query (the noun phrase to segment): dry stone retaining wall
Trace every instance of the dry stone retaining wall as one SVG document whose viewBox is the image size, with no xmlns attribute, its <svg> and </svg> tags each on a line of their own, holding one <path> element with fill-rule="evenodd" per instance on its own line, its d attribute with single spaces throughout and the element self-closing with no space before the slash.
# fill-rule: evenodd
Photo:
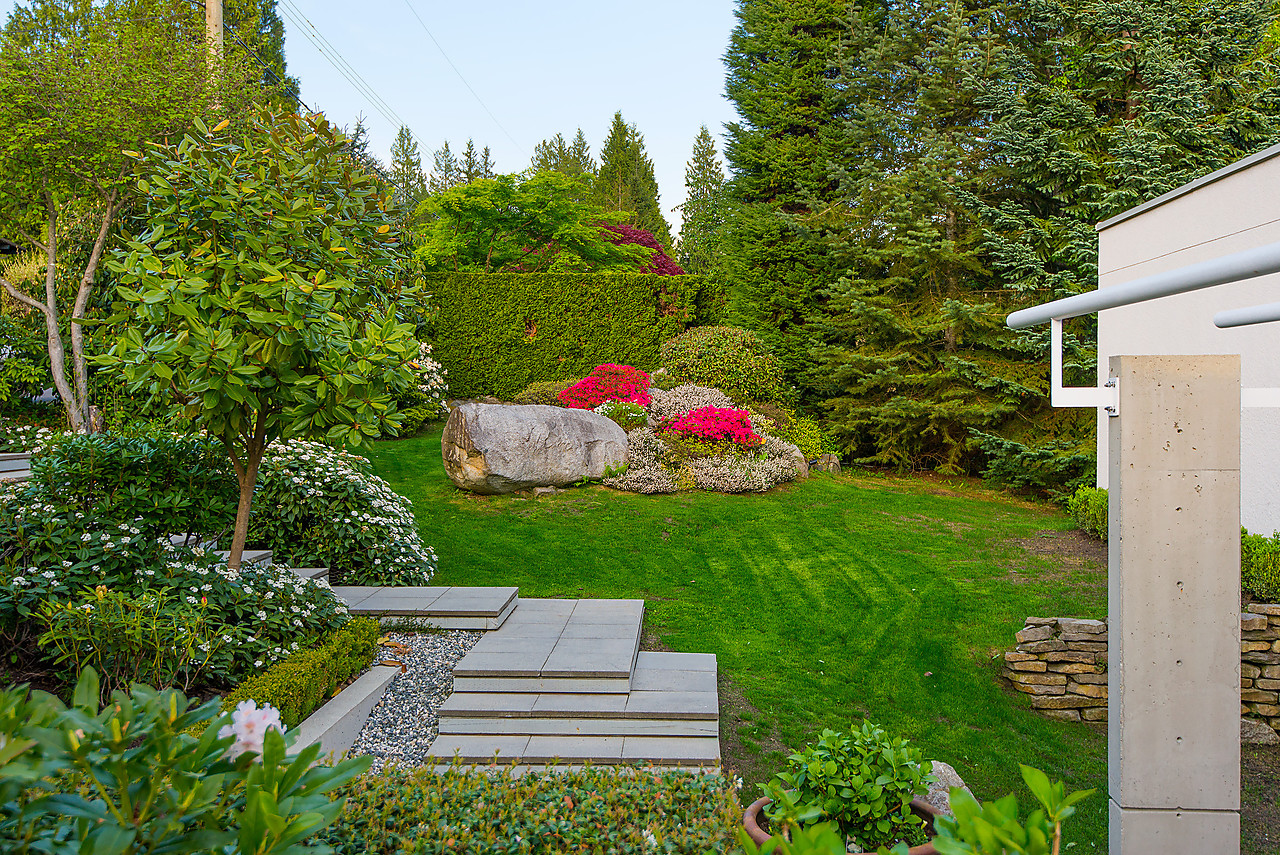
<svg viewBox="0 0 1280 855">
<path fill-rule="evenodd" d="M 1031 696 L 1032 706 L 1046 716 L 1062 720 L 1107 721 L 1107 626 L 1106 621 L 1048 617 L 1028 617 L 1022 630 L 1016 633 L 1017 649 L 1004 653 L 1004 666 L 1001 673 L 1019 691 Z M 1265 720 L 1273 729 L 1280 730 L 1280 604 L 1251 604 L 1241 618 L 1241 715 Z"/>
</svg>

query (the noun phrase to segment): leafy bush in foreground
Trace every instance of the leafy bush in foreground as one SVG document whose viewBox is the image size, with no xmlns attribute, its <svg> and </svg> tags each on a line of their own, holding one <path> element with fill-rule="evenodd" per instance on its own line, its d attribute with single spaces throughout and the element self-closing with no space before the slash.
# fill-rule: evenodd
<svg viewBox="0 0 1280 855">
<path fill-rule="evenodd" d="M 259 476 L 249 540 L 273 551 L 273 559 L 297 567 L 328 566 L 334 584 L 417 586 L 428 584 L 436 569 L 436 553 L 421 542 L 410 501 L 394 492 L 382 479 L 372 475 L 368 459 L 316 442 L 296 440 L 273 442 L 266 451 Z"/>
<path fill-rule="evenodd" d="M 342 790 L 347 802 L 340 819 L 320 838 L 342 855 L 416 855 L 526 853 L 558 853 L 574 851 L 621 853 L 689 853 L 724 852 L 731 846 L 733 831 L 740 824 L 741 811 L 734 785 L 721 775 L 677 772 L 641 767 L 598 767 L 521 775 L 500 767 L 479 768 L 454 765 L 439 774 L 430 768 L 396 769 L 360 777 Z"/>
<path fill-rule="evenodd" d="M 1106 490 L 1090 487 L 1081 487 L 1068 499 L 1066 507 L 1080 529 L 1105 541 L 1108 535 L 1108 495 Z"/>
</svg>

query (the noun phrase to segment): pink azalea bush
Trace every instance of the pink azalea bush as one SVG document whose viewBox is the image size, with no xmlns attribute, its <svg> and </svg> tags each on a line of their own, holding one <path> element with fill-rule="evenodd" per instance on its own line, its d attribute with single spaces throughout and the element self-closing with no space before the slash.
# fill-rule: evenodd
<svg viewBox="0 0 1280 855">
<path fill-rule="evenodd" d="M 646 407 L 650 404 L 650 379 L 648 374 L 631 366 L 621 366 L 613 364 L 604 364 L 596 367 L 589 376 L 559 393 L 558 398 L 566 408 L 594 409 L 607 400 L 618 400 Z"/>
<path fill-rule="evenodd" d="M 751 425 L 750 412 L 743 410 L 706 406 L 694 410 L 676 418 L 667 424 L 664 429 L 665 433 L 706 443 L 729 443 L 743 450 L 756 448 L 764 444 L 764 438 L 755 433 Z"/>
<path fill-rule="evenodd" d="M 232 714 L 231 724 L 223 726 L 219 731 L 219 739 L 234 735 L 236 740 L 227 750 L 228 757 L 233 759 L 243 753 L 250 752 L 261 754 L 267 731 L 274 729 L 282 733 L 286 730 L 278 710 L 269 704 L 264 704 L 262 708 L 258 708 L 256 702 L 252 699 L 240 702 Z"/>
</svg>

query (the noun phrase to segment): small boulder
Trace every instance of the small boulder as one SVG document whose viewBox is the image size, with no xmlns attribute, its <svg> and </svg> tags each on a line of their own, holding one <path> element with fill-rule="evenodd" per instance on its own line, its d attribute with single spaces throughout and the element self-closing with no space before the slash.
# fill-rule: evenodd
<svg viewBox="0 0 1280 855">
<path fill-rule="evenodd" d="M 817 471 L 836 473 L 841 472 L 841 465 L 837 455 L 829 453 L 824 453 L 818 457 L 816 461 L 811 468 Z"/>
<path fill-rule="evenodd" d="M 935 759 L 932 763 L 932 773 L 936 779 L 929 787 L 928 791 L 923 800 L 933 807 L 949 816 L 954 816 L 949 801 L 951 788 L 960 787 L 972 797 L 972 793 L 953 767 Z"/>
<path fill-rule="evenodd" d="M 614 421 L 590 411 L 539 405 L 510 405 L 463 403 L 452 410 L 442 436 L 442 455 L 447 475 L 458 488 L 484 494 L 502 494 L 539 486 L 567 486 L 585 479 L 601 479 L 608 467 L 618 467 L 627 457 L 627 436 Z"/>
<path fill-rule="evenodd" d="M 1275 745 L 1280 744 L 1280 737 L 1272 727 L 1265 722 L 1246 718 L 1241 718 L 1240 726 L 1241 744 L 1266 745 Z"/>
</svg>

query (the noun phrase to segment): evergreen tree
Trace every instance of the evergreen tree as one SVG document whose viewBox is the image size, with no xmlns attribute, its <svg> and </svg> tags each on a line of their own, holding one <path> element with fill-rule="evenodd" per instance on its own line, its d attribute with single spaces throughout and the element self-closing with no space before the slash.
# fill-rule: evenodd
<svg viewBox="0 0 1280 855">
<path fill-rule="evenodd" d="M 462 183 L 461 173 L 456 156 L 451 151 L 448 141 L 445 141 L 440 149 L 435 151 L 433 157 L 433 169 L 428 184 L 428 190 L 431 195 L 436 195 Z"/>
<path fill-rule="evenodd" d="M 416 208 L 419 201 L 426 191 L 426 179 L 421 165 L 418 144 L 407 126 L 400 126 L 391 149 L 391 161 L 389 171 L 389 182 L 392 188 L 394 201 L 401 211 L 412 213 Z"/>
<path fill-rule="evenodd" d="M 278 91 L 288 104 L 295 102 L 299 96 L 300 86 L 298 79 L 288 76 L 285 55 L 284 26 L 277 10 L 277 0 L 224 0 L 224 23 L 241 42 L 254 53 L 263 66 L 262 81 L 266 88 Z"/>
<path fill-rule="evenodd" d="M 846 0 L 740 0 L 726 58 L 726 93 L 738 112 L 739 120 L 729 124 L 725 156 L 731 170 L 730 197 L 732 204 L 724 230 L 724 273 L 729 293 L 730 321 L 756 331 L 780 360 L 790 381 L 800 386 L 803 401 L 812 401 L 808 365 L 812 334 L 809 325 L 820 311 L 822 290 L 838 278 L 838 270 L 823 242 L 824 214 L 838 198 L 838 184 L 827 165 L 836 158 L 844 106 L 836 87 L 840 41 L 849 19 Z"/>
<path fill-rule="evenodd" d="M 706 125 L 702 125 L 695 140 L 691 158 L 686 167 L 685 181 L 687 192 L 682 209 L 682 224 L 678 252 L 680 265 L 689 273 L 706 275 L 718 266 L 721 252 L 720 244 L 725 205 L 725 177 L 721 163 L 716 154 L 715 144 Z"/>
<path fill-rule="evenodd" d="M 665 246 L 671 246 L 670 228 L 660 210 L 658 188 L 652 162 L 645 152 L 642 136 L 634 126 L 626 124 L 620 111 L 615 114 L 607 139 L 601 149 L 600 164 L 595 185 L 597 201 L 607 209 L 631 215 L 624 222 L 650 232 Z"/>
<path fill-rule="evenodd" d="M 570 167 L 583 174 L 595 175 L 597 171 L 597 166 L 591 154 L 590 149 L 582 129 L 578 127 L 573 141 L 570 145 L 568 150 Z"/>
<path fill-rule="evenodd" d="M 493 164 L 487 145 L 482 151 L 478 152 L 472 139 L 468 139 L 467 145 L 459 164 L 459 171 L 461 183 L 469 184 L 474 181 L 494 177 Z"/>
<path fill-rule="evenodd" d="M 351 158 L 368 173 L 384 184 L 388 183 L 388 175 L 385 167 L 369 147 L 368 129 L 363 115 L 358 115 L 354 129 L 347 136 L 347 148 Z"/>
<path fill-rule="evenodd" d="M 572 144 L 567 144 L 562 134 L 557 133 L 554 137 L 537 144 L 531 164 L 532 171 L 555 170 L 571 177 L 595 174 L 596 168 L 581 128 L 579 128 Z"/>
</svg>

